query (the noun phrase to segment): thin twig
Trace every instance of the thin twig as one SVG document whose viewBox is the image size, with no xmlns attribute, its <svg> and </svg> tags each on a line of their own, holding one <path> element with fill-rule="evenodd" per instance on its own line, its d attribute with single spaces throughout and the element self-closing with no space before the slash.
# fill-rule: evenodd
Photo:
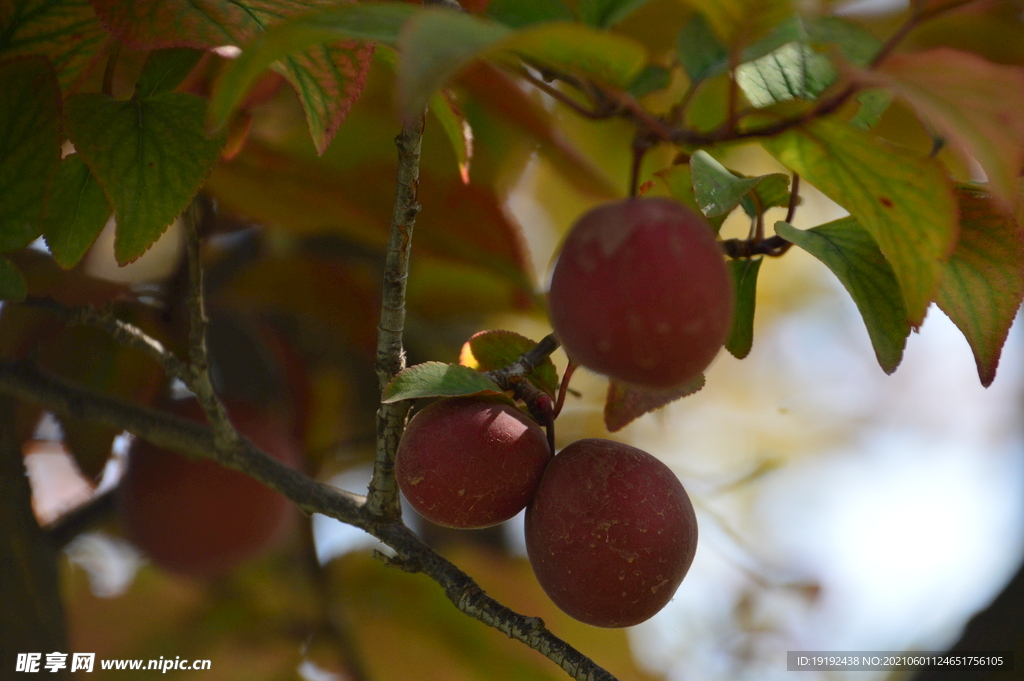
<svg viewBox="0 0 1024 681">
<path fill-rule="evenodd" d="M 204 296 L 203 270 L 200 258 L 200 245 L 199 226 L 201 219 L 199 214 L 200 208 L 198 201 L 193 201 L 182 215 L 185 234 L 185 243 L 188 266 L 188 285 L 187 304 L 189 315 L 189 364 L 190 380 L 186 381 L 187 386 L 194 392 L 216 436 L 219 446 L 226 450 L 236 446 L 241 438 L 230 422 L 225 409 L 215 392 L 210 373 L 209 358 L 206 343 L 206 329 L 208 321 L 205 311 Z"/>
</svg>

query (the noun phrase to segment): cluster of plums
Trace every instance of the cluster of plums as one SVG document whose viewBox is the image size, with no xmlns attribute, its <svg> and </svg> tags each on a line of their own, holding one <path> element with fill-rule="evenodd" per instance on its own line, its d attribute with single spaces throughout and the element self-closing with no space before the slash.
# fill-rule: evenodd
<svg viewBox="0 0 1024 681">
<path fill-rule="evenodd" d="M 688 570 L 696 551 L 697 527 L 693 507 L 682 485 L 666 465 L 642 450 L 611 440 L 585 439 L 574 442 L 553 457 L 543 430 L 520 410 L 506 403 L 464 396 L 429 404 L 411 419 L 400 444 L 396 466 L 398 485 L 411 505 L 428 520 L 452 528 L 479 528 L 497 524 L 526 509 L 525 532 L 529 559 L 540 584 L 555 604 L 576 619 L 601 627 L 631 626 L 650 618 L 670 600 Z M 549 294 L 550 312 L 555 332 L 572 361 L 639 389 L 662 390 L 690 382 L 708 366 L 723 345 L 732 320 L 732 283 L 712 230 L 703 217 L 668 199 L 632 199 L 598 208 L 583 216 L 567 236 L 554 270 Z"/>
<path fill-rule="evenodd" d="M 581 621 L 601 627 L 624 627 L 647 620 L 670 600 L 691 565 L 697 542 L 696 516 L 686 492 L 668 466 L 642 450 L 609 440 L 583 438 L 553 456 L 544 430 L 518 408 L 505 401 L 460 397 L 437 401 L 420 410 L 408 423 L 397 453 L 396 473 L 401 492 L 420 514 L 434 523 L 453 528 L 479 528 L 499 524 L 526 509 L 526 545 L 537 580 L 558 607 Z M 632 199 L 594 209 L 579 221 L 567 237 L 554 270 L 549 297 L 552 325 L 571 360 L 630 386 L 658 391 L 688 382 L 705 369 L 724 343 L 732 315 L 732 284 L 711 229 L 703 217 L 667 199 Z M 121 501 L 128 535 L 162 567 L 190 574 L 215 574 L 263 551 L 281 535 L 294 512 L 288 501 L 249 477 L 209 461 L 191 460 L 138 439 L 131 451 Z M 238 430 L 260 448 L 289 465 L 299 466 L 300 454 L 286 425 L 240 403 L 227 408 Z M 171 406 L 178 415 L 199 420 L 202 412 L 193 400 Z"/>
</svg>

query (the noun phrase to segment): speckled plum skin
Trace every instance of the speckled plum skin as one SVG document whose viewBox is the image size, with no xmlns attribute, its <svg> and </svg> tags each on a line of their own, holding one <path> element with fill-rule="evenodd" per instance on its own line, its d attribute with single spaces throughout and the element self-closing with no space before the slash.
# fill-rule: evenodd
<svg viewBox="0 0 1024 681">
<path fill-rule="evenodd" d="M 551 457 L 545 433 L 536 423 L 509 405 L 469 397 L 444 399 L 427 406 L 410 420 L 398 448 L 396 463 L 396 476 L 400 489 L 414 509 L 431 522 L 447 527 L 465 529 L 488 527 L 512 518 L 528 505 Z"/>
<path fill-rule="evenodd" d="M 128 537 L 160 567 L 180 574 L 203 576 L 224 573 L 243 561 L 257 556 L 275 544 L 295 520 L 294 506 L 286 498 L 243 473 L 225 468 L 212 461 L 191 459 L 136 438 L 129 452 L 127 469 L 122 484 L 119 502 Z M 288 422 L 241 403 L 227 403 L 228 414 L 238 431 L 271 456 L 293 467 L 299 468 L 302 454 L 292 438 Z M 195 400 L 184 400 L 171 405 L 170 412 L 198 421 L 203 420 L 201 409 Z"/>
<path fill-rule="evenodd" d="M 526 513 L 526 543 L 530 561 L 540 585 L 557 606 L 575 619 L 599 627 L 625 627 L 643 622 L 662 609 L 672 597 L 691 565 L 697 545 L 697 525 L 693 507 L 682 485 L 668 467 L 650 454 L 629 445 L 602 439 L 581 439 L 568 446 L 553 458 Z"/>
<path fill-rule="evenodd" d="M 635 198 L 596 207 L 578 220 L 565 239 L 552 274 L 548 298 L 551 323 L 567 354 L 578 364 L 627 384 L 656 390 L 675 387 L 693 380 L 712 362 L 727 338 L 733 315 L 733 286 L 713 230 L 703 216 L 672 200 L 661 198 Z"/>
</svg>

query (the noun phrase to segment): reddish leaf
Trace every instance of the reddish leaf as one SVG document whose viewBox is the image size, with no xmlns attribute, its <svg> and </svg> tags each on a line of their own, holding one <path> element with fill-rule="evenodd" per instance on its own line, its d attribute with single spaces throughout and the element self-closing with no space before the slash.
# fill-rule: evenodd
<svg viewBox="0 0 1024 681">
<path fill-rule="evenodd" d="M 705 381 L 703 373 L 694 380 L 680 387 L 663 391 L 643 390 L 610 381 L 604 412 L 604 421 L 609 432 L 616 432 L 644 414 L 660 408 L 678 399 L 691 395 L 703 388 Z"/>
<path fill-rule="evenodd" d="M 994 64 L 976 55 L 946 48 L 939 48 L 920 53 L 895 55 L 887 59 L 880 70 L 854 74 L 858 81 L 870 86 L 885 87 L 912 106 L 921 119 L 966 157 L 976 159 L 988 176 L 992 192 L 1008 210 L 1017 204 L 1017 177 L 1024 161 L 1024 68 Z"/>
<path fill-rule="evenodd" d="M 275 152 L 251 141 L 233 161 L 217 165 L 207 184 L 225 208 L 261 223 L 304 234 L 335 232 L 355 243 L 382 250 L 386 242 L 393 202 L 394 164 L 390 162 L 364 164 L 355 168 L 338 170 L 321 163 Z M 456 173 L 440 175 L 421 169 L 418 195 L 424 209 L 417 218 L 415 237 L 418 254 L 430 254 L 485 268 L 520 289 L 523 295 L 532 295 L 531 273 L 519 226 L 511 219 L 493 189 L 475 184 L 464 185 Z"/>
<path fill-rule="evenodd" d="M 267 28 L 287 19 L 315 9 L 334 5 L 333 0 L 279 0 L 232 2 L 225 0 L 137 0 L 130 2 L 115 0 L 93 0 L 97 14 L 111 32 L 127 44 L 141 48 L 182 47 L 211 48 L 224 45 L 244 46 Z M 298 93 L 305 109 L 309 128 L 318 152 L 323 153 L 354 102 L 361 94 L 373 51 L 373 45 L 352 41 L 338 41 L 314 47 L 293 55 L 283 62 L 283 73 Z"/>
<path fill-rule="evenodd" d="M 536 346 L 536 342 L 515 332 L 504 330 L 490 330 L 480 332 L 474 335 L 463 345 L 459 360 L 460 364 L 483 372 L 496 370 L 511 364 L 522 354 Z M 558 387 L 558 377 L 553 362 L 547 357 L 528 377 L 536 387 L 554 397 Z"/>
<path fill-rule="evenodd" d="M 102 51 L 109 36 L 98 20 L 88 0 L 63 0 L 57 3 L 50 0 L 26 0 L 28 1 L 0 3 L 0 24 L 3 28 L 0 44 L 0 59 L 26 55 L 42 55 L 48 58 L 56 70 L 59 83 L 63 91 L 73 90 L 88 73 Z"/>
<path fill-rule="evenodd" d="M 987 387 L 994 379 L 1002 347 L 1017 311 L 1024 299 L 1024 237 L 1016 221 L 997 210 L 992 197 L 973 187 L 959 186 L 957 192 L 961 213 L 960 239 L 950 260 L 945 265 L 936 302 L 964 334 L 974 353 L 981 383 Z"/>
</svg>

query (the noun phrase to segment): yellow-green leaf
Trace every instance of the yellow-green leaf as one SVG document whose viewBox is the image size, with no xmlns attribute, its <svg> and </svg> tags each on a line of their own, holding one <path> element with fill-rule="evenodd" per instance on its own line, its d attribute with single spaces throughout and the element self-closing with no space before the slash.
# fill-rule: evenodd
<svg viewBox="0 0 1024 681">
<path fill-rule="evenodd" d="M 801 247 L 826 265 L 837 277 L 851 295 L 866 325 L 878 362 L 886 373 L 892 373 L 900 363 L 910 326 L 893 270 L 868 232 L 862 228 L 854 218 L 848 217 L 807 230 L 799 230 L 784 222 L 777 222 L 775 226 L 777 234 Z"/>
<path fill-rule="evenodd" d="M 909 150 L 889 144 L 861 130 L 840 121 L 825 119 L 815 121 L 763 142 L 769 152 L 847 210 L 872 237 L 893 269 L 912 325 L 920 325 L 937 288 L 942 272 L 942 265 L 955 245 L 957 233 L 957 208 L 951 185 L 940 162 Z"/>
<path fill-rule="evenodd" d="M 993 197 L 977 188 L 964 185 L 956 190 L 960 208 L 960 237 L 955 251 L 944 267 L 936 302 L 964 334 L 974 353 L 981 383 L 987 387 L 994 379 L 1002 348 L 1011 325 L 1024 297 L 1024 239 L 1017 221 L 1009 217 L 996 205 Z"/>
<path fill-rule="evenodd" d="M 995 64 L 973 54 L 946 48 L 938 48 L 919 53 L 895 55 L 887 59 L 879 70 L 854 74 L 857 81 L 872 86 L 884 87 L 909 104 L 926 124 L 965 157 L 976 159 L 988 177 L 990 189 L 1007 210 L 1012 209 L 1017 203 L 1017 177 L 1024 163 L 1024 68 Z"/>
<path fill-rule="evenodd" d="M 535 347 L 536 342 L 515 332 L 504 330 L 490 330 L 476 333 L 463 345 L 459 360 L 460 364 L 481 371 L 491 371 L 500 369 L 516 361 L 519 356 Z M 539 389 L 553 396 L 558 388 L 558 376 L 554 364 L 548 356 L 528 376 L 529 381 Z"/>
<path fill-rule="evenodd" d="M 398 77 L 399 100 L 404 114 L 411 117 L 421 111 L 432 94 L 473 59 L 519 56 L 559 70 L 577 73 L 614 86 L 627 87 L 646 65 L 647 49 L 631 39 L 578 24 L 562 22 L 544 22 L 515 31 L 498 22 L 440 9 L 425 9 L 412 17 L 403 28 L 399 43 L 401 58 Z"/>
</svg>

